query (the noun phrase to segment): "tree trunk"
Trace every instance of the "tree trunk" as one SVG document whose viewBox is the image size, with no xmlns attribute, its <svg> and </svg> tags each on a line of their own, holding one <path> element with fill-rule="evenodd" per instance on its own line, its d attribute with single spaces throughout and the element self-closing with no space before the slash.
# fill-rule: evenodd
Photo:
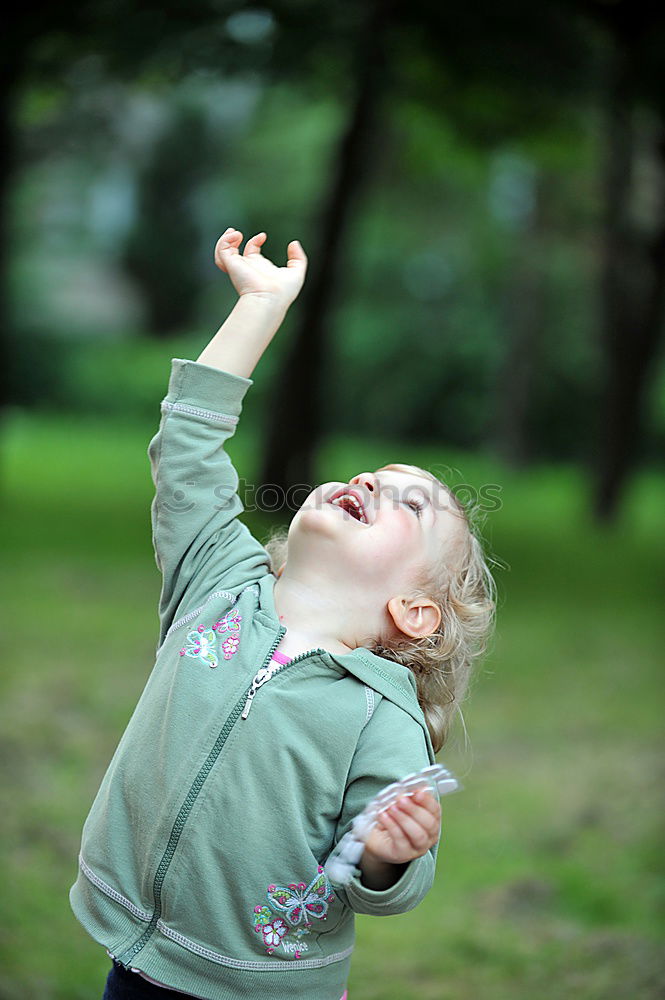
<svg viewBox="0 0 665 1000">
<path fill-rule="evenodd" d="M 661 203 L 661 215 L 653 234 L 641 233 L 631 218 L 630 209 L 635 148 L 634 123 L 634 102 L 630 83 L 631 59 L 636 57 L 617 40 L 614 45 L 608 101 L 608 127 L 605 175 L 606 221 L 601 293 L 601 339 L 605 361 L 604 378 L 598 416 L 593 506 L 596 519 L 608 523 L 615 519 L 637 454 L 636 446 L 642 432 L 644 402 L 651 362 L 654 358 L 662 326 L 665 301 L 665 206 Z M 659 163 L 665 184 L 665 157 L 663 124 L 660 120 L 658 141 Z"/>
<path fill-rule="evenodd" d="M 355 57 L 355 94 L 346 131 L 340 142 L 329 196 L 316 231 L 321 239 L 310 255 L 309 273 L 303 291 L 299 325 L 274 386 L 272 403 L 269 410 L 275 417 L 269 428 L 260 482 L 277 486 L 284 491 L 297 484 L 315 485 L 315 454 L 322 432 L 322 394 L 335 388 L 326 385 L 324 373 L 330 328 L 330 313 L 335 294 L 341 256 L 353 209 L 358 202 L 363 183 L 369 174 L 376 145 L 378 106 L 384 80 L 385 63 L 384 38 L 390 17 L 390 3 L 376 0 L 363 27 Z"/>
</svg>

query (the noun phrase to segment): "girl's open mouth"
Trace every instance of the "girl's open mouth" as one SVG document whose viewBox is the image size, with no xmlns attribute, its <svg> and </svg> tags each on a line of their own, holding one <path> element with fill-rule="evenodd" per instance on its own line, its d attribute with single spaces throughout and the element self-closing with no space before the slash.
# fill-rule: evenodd
<svg viewBox="0 0 665 1000">
<path fill-rule="evenodd" d="M 329 500 L 331 504 L 344 510 L 361 523 L 367 524 L 369 523 L 363 502 L 357 491 L 341 491 Z"/>
</svg>

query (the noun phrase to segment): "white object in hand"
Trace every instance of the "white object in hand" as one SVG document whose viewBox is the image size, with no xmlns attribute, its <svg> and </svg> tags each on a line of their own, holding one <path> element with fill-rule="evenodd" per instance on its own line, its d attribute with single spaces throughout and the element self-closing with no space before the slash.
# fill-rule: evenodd
<svg viewBox="0 0 665 1000">
<path fill-rule="evenodd" d="M 401 780 L 390 784 L 380 791 L 354 819 L 350 830 L 345 834 L 334 848 L 324 866 L 325 873 L 333 885 L 344 886 L 359 872 L 356 865 L 362 856 L 365 843 L 377 823 L 379 814 L 402 796 L 414 794 L 421 789 L 428 789 L 438 797 L 462 788 L 453 774 L 440 764 L 427 766 L 419 772 L 410 774 Z"/>
</svg>

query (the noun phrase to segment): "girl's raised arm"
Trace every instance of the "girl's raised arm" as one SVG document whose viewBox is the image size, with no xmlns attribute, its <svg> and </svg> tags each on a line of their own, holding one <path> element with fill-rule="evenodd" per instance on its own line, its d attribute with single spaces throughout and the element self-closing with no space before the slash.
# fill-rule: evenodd
<svg viewBox="0 0 665 1000">
<path fill-rule="evenodd" d="M 225 446 L 236 430 L 245 394 L 252 384 L 250 375 L 302 285 L 307 261 L 299 244 L 290 243 L 288 267 L 279 269 L 261 256 L 259 247 L 266 235 L 261 234 L 248 243 L 243 258 L 236 252 L 241 233 L 228 230 L 216 247 L 216 263 L 229 273 L 240 296 L 231 314 L 196 362 L 173 358 L 168 392 L 161 405 L 162 416 L 159 429 L 147 447 L 156 491 L 151 508 L 153 543 L 157 565 L 163 577 L 159 606 L 160 632 L 159 645 L 188 615 L 217 590 L 235 594 L 269 572 L 269 559 L 265 549 L 238 518 L 244 509 L 237 492 L 239 479 Z"/>
</svg>

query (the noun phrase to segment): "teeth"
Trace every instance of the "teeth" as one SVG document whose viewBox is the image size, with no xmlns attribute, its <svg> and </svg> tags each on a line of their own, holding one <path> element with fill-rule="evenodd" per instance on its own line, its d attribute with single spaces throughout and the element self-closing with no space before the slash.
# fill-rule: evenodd
<svg viewBox="0 0 665 1000">
<path fill-rule="evenodd" d="M 350 503 L 357 510 L 360 515 L 361 520 L 365 523 L 367 523 L 361 502 L 352 494 L 343 494 L 343 495 L 332 500 L 331 503 L 338 506 L 342 506 L 342 502 Z"/>
</svg>

